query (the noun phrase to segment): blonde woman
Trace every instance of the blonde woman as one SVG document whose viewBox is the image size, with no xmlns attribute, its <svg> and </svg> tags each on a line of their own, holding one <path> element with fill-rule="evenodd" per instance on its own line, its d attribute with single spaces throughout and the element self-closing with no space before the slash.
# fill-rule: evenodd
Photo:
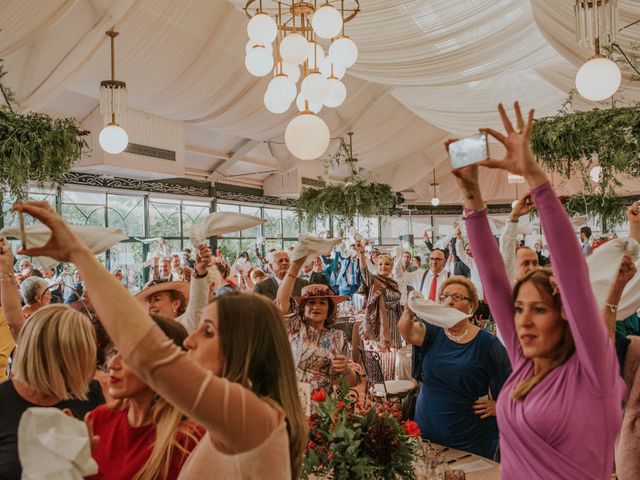
<svg viewBox="0 0 640 480">
<path fill-rule="evenodd" d="M 146 480 L 176 480 L 185 461 L 204 433 L 196 424 L 187 420 L 182 413 L 157 394 L 139 378 L 116 350 L 112 348 L 107 362 L 108 374 L 108 392 L 115 401 L 111 406 L 100 406 L 89 414 L 86 420 L 99 440 L 91 454 L 99 466 L 98 474 L 87 478 L 91 480 L 116 480 L 121 479 Z M 154 315 L 153 319 L 167 337 L 180 347 L 188 335 L 186 329 L 174 320 Z"/>
<path fill-rule="evenodd" d="M 98 382 L 92 381 L 96 368 L 96 348 L 94 328 L 88 318 L 67 306 L 58 304 L 41 308 L 25 322 L 19 340 L 12 378 L 0 385 L 0 479 L 21 479 L 21 465 L 18 457 L 17 432 L 21 416 L 30 407 L 51 407 L 70 410 L 76 418 L 81 419 L 104 401 Z"/>
<path fill-rule="evenodd" d="M 484 165 L 505 170 L 524 177 L 531 189 L 531 195 L 545 229 L 545 235 L 553 262 L 553 271 L 546 269 L 535 270 L 519 281 L 512 290 L 496 243 L 490 230 L 478 180 L 478 165 L 453 170 L 463 195 L 467 230 L 492 313 L 503 338 L 513 369 L 497 402 L 497 419 L 500 426 L 501 478 L 506 480 L 526 478 L 607 479 L 613 470 L 614 444 L 621 426 L 624 383 L 620 377 L 615 349 L 605 327 L 591 287 L 585 258 L 575 239 L 572 225 L 545 173 L 537 163 L 530 149 L 530 140 L 533 127 L 533 110 L 525 123 L 517 103 L 515 107 L 517 126 L 513 126 L 501 104 L 499 110 L 506 134 L 484 129 L 506 148 L 506 156 L 501 160 L 487 160 Z"/>
<path fill-rule="evenodd" d="M 227 480 L 262 478 L 277 480 L 298 479 L 301 470 L 302 456 L 307 440 L 306 420 L 302 412 L 292 355 L 280 313 L 269 300 L 257 295 L 231 293 L 217 298 L 204 309 L 198 327 L 185 341 L 186 353 L 174 344 L 151 319 L 141 304 L 109 273 L 56 212 L 45 202 L 29 202 L 15 205 L 14 209 L 28 213 L 48 226 L 53 233 L 45 246 L 26 250 L 26 254 L 47 256 L 76 264 L 92 294 L 92 304 L 122 357 L 141 380 L 169 402 L 206 429 L 207 433 L 192 453 L 180 473 L 179 479 L 223 478 Z"/>
</svg>

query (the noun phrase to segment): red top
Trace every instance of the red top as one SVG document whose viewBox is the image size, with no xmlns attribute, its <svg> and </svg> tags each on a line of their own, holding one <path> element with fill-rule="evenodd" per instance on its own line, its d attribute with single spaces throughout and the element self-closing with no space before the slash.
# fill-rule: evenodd
<svg viewBox="0 0 640 480">
<path fill-rule="evenodd" d="M 151 424 L 139 427 L 131 427 L 128 421 L 126 409 L 121 410 L 102 405 L 94 410 L 89 414 L 93 421 L 94 435 L 98 435 L 100 439 L 92 455 L 99 467 L 99 474 L 85 478 L 92 480 L 117 480 L 133 478 L 146 462 L 151 454 L 156 432 L 155 425 Z M 169 474 L 164 480 L 177 480 L 181 468 L 188 456 L 178 448 L 174 448 Z M 179 442 L 189 453 L 196 446 L 196 442 L 184 435 L 179 435 Z M 204 429 L 197 427 L 194 433 L 199 440 L 204 434 Z"/>
</svg>

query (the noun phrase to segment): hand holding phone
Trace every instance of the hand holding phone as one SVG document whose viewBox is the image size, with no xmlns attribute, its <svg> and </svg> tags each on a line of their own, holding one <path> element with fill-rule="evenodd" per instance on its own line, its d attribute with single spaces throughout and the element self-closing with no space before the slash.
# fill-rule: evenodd
<svg viewBox="0 0 640 480">
<path fill-rule="evenodd" d="M 480 162 L 489 158 L 488 139 L 486 133 L 481 133 L 453 142 L 448 145 L 448 149 L 451 159 L 452 168 L 457 169 Z"/>
</svg>

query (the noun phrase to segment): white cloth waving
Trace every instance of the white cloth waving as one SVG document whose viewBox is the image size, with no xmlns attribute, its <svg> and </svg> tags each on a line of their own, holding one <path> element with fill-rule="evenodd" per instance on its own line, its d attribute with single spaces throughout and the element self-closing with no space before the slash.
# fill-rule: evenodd
<svg viewBox="0 0 640 480">
<path fill-rule="evenodd" d="M 408 303 L 409 308 L 421 319 L 433 325 L 443 328 L 450 328 L 465 319 L 471 316 L 444 304 L 437 303 L 428 299 L 425 299 L 422 293 L 414 290 L 409 294 Z"/>
<path fill-rule="evenodd" d="M 201 223 L 192 226 L 189 233 L 190 239 L 196 249 L 199 245 L 206 243 L 206 239 L 212 236 L 218 236 L 223 234 L 241 231 L 264 223 L 268 220 L 255 217 L 250 215 L 232 212 L 215 212 L 206 216 Z"/>
<path fill-rule="evenodd" d="M 129 238 L 121 230 L 116 228 L 95 227 L 87 226 L 69 226 L 80 238 L 85 245 L 96 255 L 102 253 L 121 241 Z M 28 248 L 41 247 L 45 245 L 51 236 L 51 230 L 46 225 L 40 224 L 26 226 L 25 233 Z M 20 231 L 19 227 L 7 227 L 0 230 L 0 234 L 7 237 L 20 238 Z M 48 257 L 35 257 L 35 261 L 44 269 L 59 263 L 55 260 Z"/>
<path fill-rule="evenodd" d="M 92 457 L 89 433 L 85 423 L 65 414 L 60 409 L 32 407 L 26 410 L 21 417 L 18 429 L 18 452 L 22 468 L 22 480 L 80 480 L 84 477 L 98 473 L 98 465 Z"/>
<path fill-rule="evenodd" d="M 597 303 L 601 310 L 604 306 L 613 282 L 617 275 L 624 255 L 629 255 L 640 272 L 640 245 L 634 240 L 630 238 L 618 238 L 609 241 L 598 247 L 587 259 L 592 289 Z M 623 291 L 616 315 L 617 320 L 625 319 L 637 311 L 640 306 L 640 274 L 637 274 L 628 282 Z"/>
<path fill-rule="evenodd" d="M 316 257 L 330 255 L 333 248 L 340 240 L 339 238 L 329 239 L 323 239 L 306 235 L 300 235 L 299 240 L 290 255 L 290 261 L 296 261 L 306 256 L 307 258 L 305 264 L 311 263 Z"/>
</svg>

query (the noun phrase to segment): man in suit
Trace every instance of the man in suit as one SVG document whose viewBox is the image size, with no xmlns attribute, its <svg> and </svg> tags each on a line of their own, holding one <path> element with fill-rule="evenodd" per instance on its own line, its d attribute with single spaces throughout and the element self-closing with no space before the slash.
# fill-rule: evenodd
<svg viewBox="0 0 640 480">
<path fill-rule="evenodd" d="M 396 259 L 392 273 L 397 282 L 402 282 L 416 290 L 422 292 L 425 298 L 435 301 L 438 301 L 437 297 L 440 287 L 449 276 L 448 272 L 444 268 L 446 259 L 444 250 L 435 248 L 430 252 L 429 261 L 429 270 L 417 270 L 413 272 L 407 272 L 402 270 L 402 264 L 401 259 Z"/>
<path fill-rule="evenodd" d="M 253 289 L 253 293 L 265 295 L 275 301 L 278 289 L 289 268 L 290 262 L 287 252 L 277 251 L 271 254 L 269 258 L 269 267 L 272 277 L 262 281 L 256 284 Z M 293 297 L 300 296 L 302 287 L 306 286 L 308 282 L 297 277 L 292 294 Z"/>
<path fill-rule="evenodd" d="M 337 286 L 339 295 L 345 295 L 350 296 L 358 290 L 362 280 L 362 273 L 360 265 L 359 254 L 354 245 L 350 245 L 350 253 L 348 257 L 342 257 L 337 249 L 335 252 L 335 258 L 337 262 L 335 273 L 336 277 L 335 285 Z"/>
</svg>

